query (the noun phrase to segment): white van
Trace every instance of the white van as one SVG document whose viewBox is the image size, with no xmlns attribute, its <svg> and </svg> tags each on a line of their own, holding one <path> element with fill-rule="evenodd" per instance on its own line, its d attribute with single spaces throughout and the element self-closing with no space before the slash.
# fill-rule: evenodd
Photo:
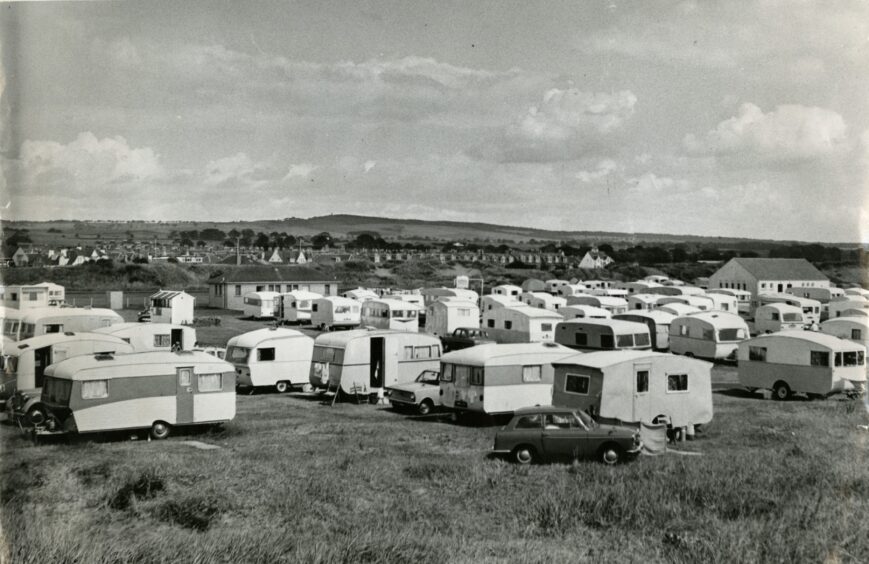
<svg viewBox="0 0 869 564">
<path fill-rule="evenodd" d="M 552 398 L 553 362 L 576 353 L 569 349 L 553 343 L 512 343 L 508 344 L 484 344 L 445 354 L 442 360 L 440 375 L 441 404 L 446 409 L 461 413 L 473 412 L 492 415 L 510 413 L 520 408 L 538 405 L 550 405 Z"/>
<path fill-rule="evenodd" d="M 814 331 L 788 331 L 757 336 L 740 344 L 738 355 L 738 380 L 751 391 L 758 389 L 772 389 L 774 399 L 787 400 L 793 393 L 805 393 L 814 396 L 824 396 L 854 388 L 862 388 L 866 381 L 866 349 L 863 345 Z"/>
<path fill-rule="evenodd" d="M 182 351 L 178 352 L 149 352 L 115 355 L 78 356 L 50 365 L 45 372 L 45 380 L 40 401 L 46 412 L 46 420 L 37 433 L 83 433 L 150 428 L 151 438 L 162 439 L 168 436 L 173 426 L 218 424 L 234 419 L 236 403 L 234 371 L 232 365 L 206 353 Z"/>
<path fill-rule="evenodd" d="M 226 360 L 234 364 L 238 387 L 255 387 L 274 386 L 277 391 L 282 393 L 287 391 L 292 387 L 308 391 L 308 377 L 312 356 L 314 339 L 296 330 L 272 327 L 255 330 L 231 338 L 227 345 Z"/>
<path fill-rule="evenodd" d="M 311 308 L 311 324 L 323 331 L 330 331 L 337 328 L 353 328 L 359 326 L 361 319 L 361 305 L 359 301 L 351 298 L 333 296 L 314 299 Z"/>
</svg>

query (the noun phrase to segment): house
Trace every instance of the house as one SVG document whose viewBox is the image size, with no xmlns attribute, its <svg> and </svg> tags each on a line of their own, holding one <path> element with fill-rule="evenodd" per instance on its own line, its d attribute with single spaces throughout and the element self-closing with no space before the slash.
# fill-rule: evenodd
<svg viewBox="0 0 869 564">
<path fill-rule="evenodd" d="M 0 286 L 0 298 L 4 307 L 20 309 L 43 308 L 49 306 L 49 288 L 42 285 L 16 285 L 14 286 Z"/>
<path fill-rule="evenodd" d="M 759 294 L 770 293 L 784 293 L 788 289 L 794 287 L 811 287 L 826 288 L 830 287 L 830 280 L 814 266 L 805 259 L 765 258 L 732 258 L 709 278 L 709 289 L 732 289 L 748 291 L 755 297 Z"/>
<path fill-rule="evenodd" d="M 156 323 L 166 323 L 179 325 L 184 324 L 192 324 L 194 317 L 194 309 L 195 297 L 182 291 L 175 291 L 161 290 L 149 297 L 151 322 Z"/>
<path fill-rule="evenodd" d="M 579 263 L 579 268 L 592 269 L 602 269 L 614 262 L 612 258 L 597 249 L 596 247 L 592 247 L 584 256 Z"/>
<path fill-rule="evenodd" d="M 26 252 L 22 247 L 18 247 L 12 256 L 12 260 L 13 264 L 17 267 L 24 266 L 28 266 L 29 262 L 29 256 Z"/>
<path fill-rule="evenodd" d="M 318 293 L 324 296 L 337 295 L 338 281 L 330 278 L 313 268 L 302 266 L 282 266 L 253 265 L 228 268 L 222 273 L 209 279 L 209 306 L 234 310 L 243 310 L 243 296 L 252 292 L 269 291 L 285 293 L 297 290 L 304 290 Z"/>
</svg>

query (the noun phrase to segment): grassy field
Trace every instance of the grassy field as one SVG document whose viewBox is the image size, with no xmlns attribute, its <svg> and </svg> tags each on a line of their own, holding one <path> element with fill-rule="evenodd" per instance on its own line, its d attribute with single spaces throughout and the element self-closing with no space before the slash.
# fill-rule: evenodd
<svg viewBox="0 0 869 564">
<path fill-rule="evenodd" d="M 866 561 L 869 557 L 869 469 L 867 465 L 867 417 L 863 402 L 850 400 L 772 402 L 730 388 L 715 392 L 715 420 L 697 440 L 676 447 L 701 454 L 648 456 L 613 469 L 594 462 L 520 467 L 488 456 L 496 426 L 458 426 L 442 416 L 416 417 L 398 414 L 387 407 L 349 404 L 323 405 L 317 395 L 261 393 L 239 396 L 237 418 L 220 430 L 180 432 L 164 442 L 132 440 L 126 433 L 72 443 L 30 444 L 10 425 L 2 425 L 2 562 L 552 562 L 575 561 L 745 562 Z M 715 367 L 718 384 L 734 380 L 733 368 Z M 190 440 L 221 447 L 210 451 L 196 448 Z"/>
</svg>

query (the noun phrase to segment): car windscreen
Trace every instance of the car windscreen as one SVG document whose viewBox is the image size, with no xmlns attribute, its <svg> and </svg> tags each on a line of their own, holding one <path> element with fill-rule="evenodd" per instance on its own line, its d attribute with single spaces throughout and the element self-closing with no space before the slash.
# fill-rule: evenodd
<svg viewBox="0 0 869 564">
<path fill-rule="evenodd" d="M 64 380 L 51 377 L 46 377 L 43 384 L 42 397 L 42 401 L 57 405 L 68 405 L 71 392 L 72 382 L 69 380 Z"/>
<path fill-rule="evenodd" d="M 236 363 L 246 362 L 250 352 L 249 348 L 234 346 L 229 347 L 227 352 L 226 357 L 230 362 L 238 362 Z"/>
</svg>

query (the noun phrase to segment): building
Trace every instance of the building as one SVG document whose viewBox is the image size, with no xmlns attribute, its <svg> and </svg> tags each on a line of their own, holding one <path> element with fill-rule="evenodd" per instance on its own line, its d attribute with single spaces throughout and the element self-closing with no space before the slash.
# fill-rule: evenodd
<svg viewBox="0 0 869 564">
<path fill-rule="evenodd" d="M 614 262 L 612 258 L 600 251 L 595 247 L 594 247 L 586 253 L 579 263 L 579 268 L 592 269 L 602 269 Z"/>
<path fill-rule="evenodd" d="M 830 287 L 830 280 L 813 265 L 804 259 L 768 258 L 733 258 L 713 274 L 709 280 L 709 289 L 734 289 L 748 291 L 755 297 L 759 294 L 770 293 L 784 293 L 790 287 L 812 287 L 825 288 Z"/>
<path fill-rule="evenodd" d="M 243 310 L 243 295 L 254 292 L 271 291 L 284 293 L 296 290 L 304 290 L 318 293 L 324 296 L 336 295 L 339 282 L 310 267 L 298 266 L 280 266 L 253 265 L 231 268 L 227 268 L 225 272 L 209 279 L 209 306 L 234 310 Z"/>
<path fill-rule="evenodd" d="M 151 322 L 157 323 L 182 324 L 192 324 L 194 319 L 194 313 L 195 297 L 182 291 L 161 290 L 149 297 L 150 305 L 149 309 Z"/>
</svg>

